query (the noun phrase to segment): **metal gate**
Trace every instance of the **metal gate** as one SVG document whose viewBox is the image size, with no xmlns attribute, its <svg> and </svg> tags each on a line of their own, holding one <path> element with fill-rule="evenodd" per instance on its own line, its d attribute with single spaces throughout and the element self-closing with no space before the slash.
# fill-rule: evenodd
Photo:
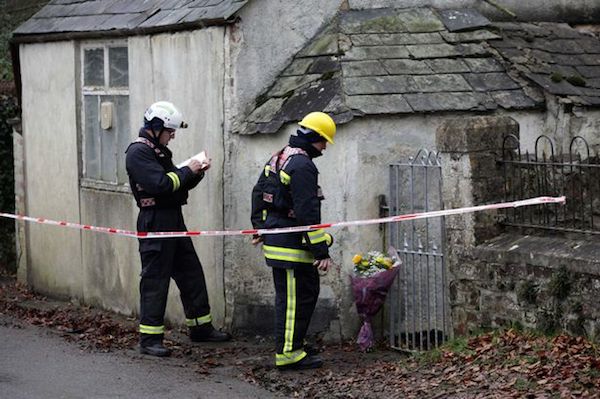
<svg viewBox="0 0 600 399">
<path fill-rule="evenodd" d="M 390 224 L 386 237 L 388 244 L 396 249 L 403 263 L 393 286 L 388 295 L 387 306 L 389 321 L 389 341 L 392 348 L 404 350 L 427 350 L 438 346 L 447 339 L 450 331 L 446 282 L 446 272 L 444 254 L 444 217 L 438 217 Z M 389 212 L 393 215 L 431 211 L 443 209 L 441 164 L 438 154 L 422 149 L 406 163 L 390 164 L 390 197 Z"/>
</svg>

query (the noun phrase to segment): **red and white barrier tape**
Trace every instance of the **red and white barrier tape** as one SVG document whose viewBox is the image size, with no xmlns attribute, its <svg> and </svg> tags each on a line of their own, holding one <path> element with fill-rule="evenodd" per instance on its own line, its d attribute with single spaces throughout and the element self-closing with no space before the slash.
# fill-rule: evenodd
<svg viewBox="0 0 600 399">
<path fill-rule="evenodd" d="M 325 229 L 335 227 L 344 227 L 388 223 L 469 213 L 487 210 L 509 208 L 552 203 L 565 203 L 565 196 L 559 197 L 538 197 L 524 200 L 461 208 L 392 216 L 383 218 L 318 224 L 314 225 L 281 228 L 265 229 L 231 230 L 182 231 L 166 232 L 139 232 L 67 222 L 5 213 L 0 213 L 0 217 L 9 218 L 31 222 L 72 228 L 143 239 L 150 238 L 164 238 L 202 236 L 226 236 L 264 234 L 277 234 L 295 232 L 302 232 L 317 229 Z"/>
</svg>

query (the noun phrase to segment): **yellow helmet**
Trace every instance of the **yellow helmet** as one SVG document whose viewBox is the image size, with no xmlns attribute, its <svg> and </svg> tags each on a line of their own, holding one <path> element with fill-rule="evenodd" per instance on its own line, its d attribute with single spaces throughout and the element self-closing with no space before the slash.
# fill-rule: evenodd
<svg viewBox="0 0 600 399">
<path fill-rule="evenodd" d="M 321 136 L 326 139 L 329 143 L 334 144 L 333 139 L 336 133 L 336 125 L 332 118 L 328 114 L 321 112 L 311 112 L 304 117 L 299 123 L 300 126 L 310 129 L 316 132 Z"/>
</svg>

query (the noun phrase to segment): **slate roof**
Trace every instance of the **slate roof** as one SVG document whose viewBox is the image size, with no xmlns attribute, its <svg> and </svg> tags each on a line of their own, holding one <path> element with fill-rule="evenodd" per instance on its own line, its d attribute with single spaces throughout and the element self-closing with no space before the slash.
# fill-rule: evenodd
<svg viewBox="0 0 600 399">
<path fill-rule="evenodd" d="M 94 32 L 118 30 L 131 31 L 135 30 L 167 28 L 184 24 L 213 24 L 224 23 L 246 4 L 248 0 L 53 0 L 31 18 L 17 28 L 13 33 L 15 37 L 26 35 L 42 35 L 72 32 Z"/>
<path fill-rule="evenodd" d="M 439 11 L 428 8 L 409 9 L 374 9 L 345 11 L 297 54 L 268 90 L 257 99 L 256 105 L 239 131 L 246 134 L 276 132 L 285 123 L 300 120 L 308 111 L 321 110 L 332 114 L 337 123 L 345 123 L 356 117 L 372 114 L 403 114 L 433 112 L 514 110 L 544 107 L 544 91 L 559 95 L 568 94 L 573 100 L 582 104 L 600 105 L 600 94 L 594 85 L 600 84 L 600 42 L 595 38 L 582 34 L 564 24 L 533 24 L 513 23 L 494 24 L 473 10 Z M 561 66 L 562 75 L 579 74 L 587 78 L 587 88 L 576 87 L 566 81 L 550 84 L 553 67 Z M 524 70 L 537 55 L 536 68 Z"/>
<path fill-rule="evenodd" d="M 600 106 L 600 40 L 593 36 L 587 35 L 573 29 L 568 24 L 546 23 L 497 23 L 493 26 L 501 32 L 503 40 L 489 42 L 493 47 L 509 62 L 514 70 L 518 71 L 550 94 L 568 98 L 575 104 L 593 106 Z"/>
</svg>

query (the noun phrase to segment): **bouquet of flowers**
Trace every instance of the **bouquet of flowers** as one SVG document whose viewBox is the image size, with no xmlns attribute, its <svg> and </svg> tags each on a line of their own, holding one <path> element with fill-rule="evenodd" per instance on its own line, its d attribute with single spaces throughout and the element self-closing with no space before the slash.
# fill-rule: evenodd
<svg viewBox="0 0 600 399">
<path fill-rule="evenodd" d="M 399 256 L 394 248 L 389 248 L 390 255 L 386 257 L 383 253 L 376 251 L 370 251 L 365 254 L 360 253 L 355 255 L 352 260 L 354 265 L 354 274 L 351 278 L 351 283 L 355 300 L 357 311 L 363 323 L 358 336 L 357 342 L 363 351 L 367 351 L 371 350 L 374 344 L 374 339 L 371 324 L 371 319 L 380 309 L 384 303 L 388 292 L 398 272 L 398 267 L 401 263 Z"/>
<path fill-rule="evenodd" d="M 388 270 L 395 266 L 394 262 L 397 261 L 393 258 L 384 256 L 380 251 L 371 251 L 364 255 L 361 253 L 354 255 L 352 260 L 354 265 L 354 272 L 356 276 L 365 277 L 370 277 L 379 272 L 384 270 Z"/>
</svg>

